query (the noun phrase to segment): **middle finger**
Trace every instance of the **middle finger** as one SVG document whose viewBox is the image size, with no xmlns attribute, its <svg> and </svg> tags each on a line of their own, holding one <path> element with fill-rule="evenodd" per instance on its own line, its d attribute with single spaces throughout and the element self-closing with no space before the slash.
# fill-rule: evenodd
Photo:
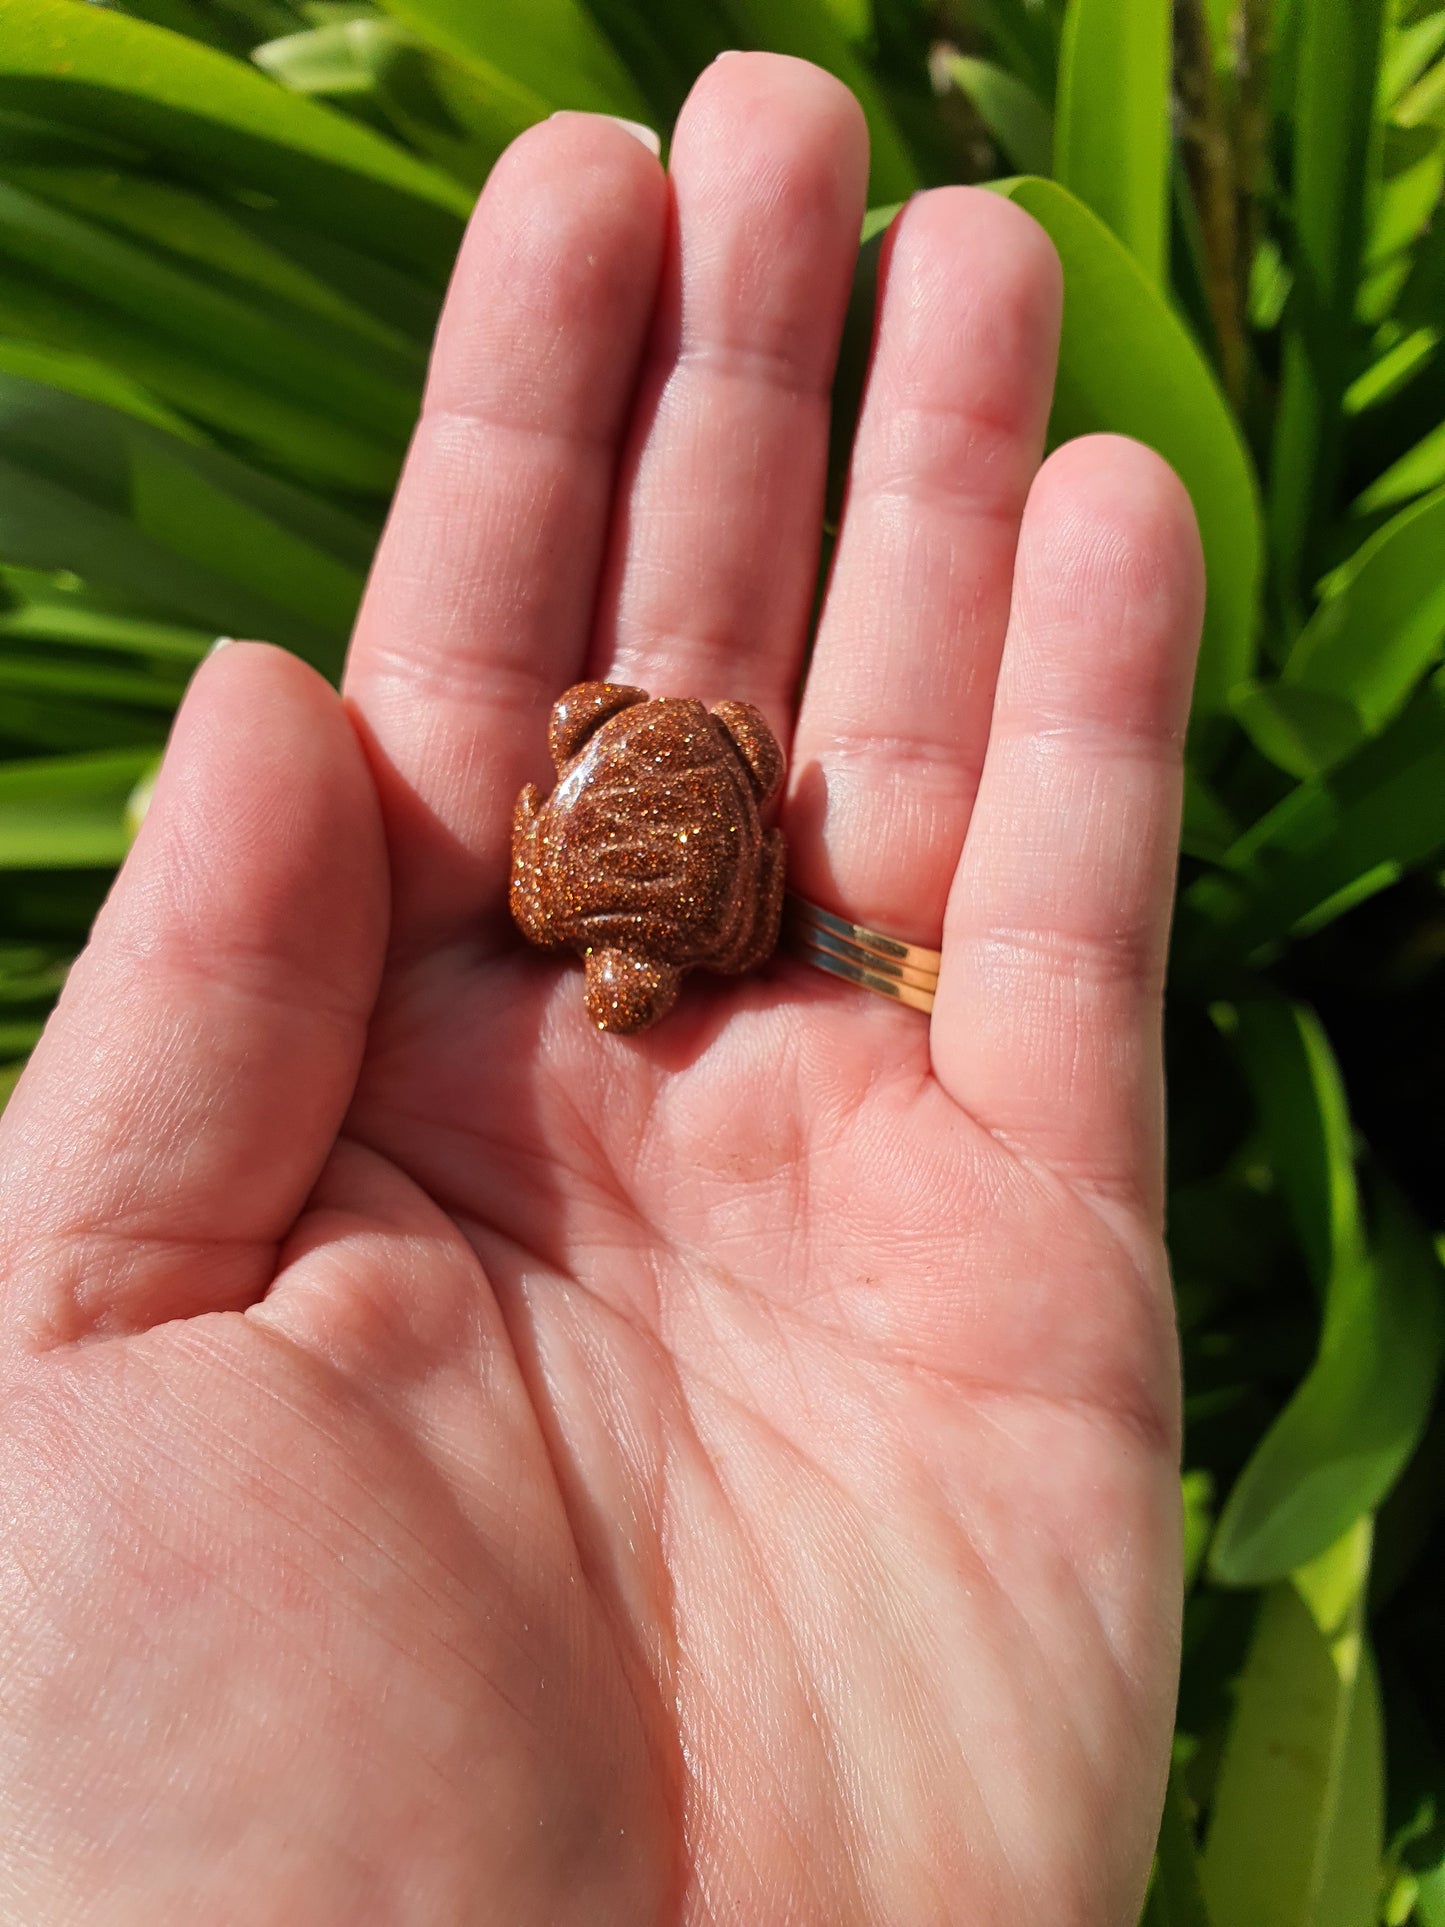
<svg viewBox="0 0 1445 1927">
<path fill-rule="evenodd" d="M 749 700 L 762 708 L 781 735 L 787 726 L 810 611 L 821 529 L 830 389 L 866 200 L 867 134 L 860 108 L 840 82 L 805 61 L 741 52 L 716 61 L 695 85 L 678 122 L 669 159 L 675 211 L 653 336 L 621 475 L 590 673 L 660 693 Z"/>
</svg>

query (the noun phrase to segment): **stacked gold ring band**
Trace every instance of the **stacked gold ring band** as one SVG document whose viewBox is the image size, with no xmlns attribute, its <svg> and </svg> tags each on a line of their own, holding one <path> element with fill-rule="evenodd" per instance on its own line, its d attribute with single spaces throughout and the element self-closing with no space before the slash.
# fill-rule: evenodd
<svg viewBox="0 0 1445 1927">
<path fill-rule="evenodd" d="M 925 1013 L 932 1012 L 942 953 L 851 923 L 789 892 L 786 901 L 786 934 L 792 954 L 830 974 Z"/>
</svg>

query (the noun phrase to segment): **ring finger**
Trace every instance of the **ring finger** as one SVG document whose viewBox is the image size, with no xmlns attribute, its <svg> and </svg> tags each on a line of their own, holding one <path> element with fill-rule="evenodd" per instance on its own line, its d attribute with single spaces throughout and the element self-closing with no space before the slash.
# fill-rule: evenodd
<svg viewBox="0 0 1445 1927">
<path fill-rule="evenodd" d="M 855 444 L 838 547 L 796 733 L 785 821 L 796 888 L 824 908 L 929 946 L 936 945 L 980 774 L 1009 608 L 1014 557 L 1025 498 L 1040 461 L 1056 365 L 1062 277 L 1051 243 L 1029 216 L 994 194 L 971 188 L 945 188 L 915 198 L 895 221 L 883 253 L 874 349 Z"/>
</svg>

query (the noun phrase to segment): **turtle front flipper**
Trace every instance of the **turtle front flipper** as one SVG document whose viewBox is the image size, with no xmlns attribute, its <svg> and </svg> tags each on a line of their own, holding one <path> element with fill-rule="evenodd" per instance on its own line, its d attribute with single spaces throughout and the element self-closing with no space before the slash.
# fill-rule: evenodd
<svg viewBox="0 0 1445 1927">
<path fill-rule="evenodd" d="M 785 759 L 776 738 L 762 713 L 752 704 L 726 699 L 713 705 L 710 712 L 729 738 L 746 770 L 760 808 L 766 807 L 780 789 L 785 771 Z"/>
<path fill-rule="evenodd" d="M 646 693 L 635 687 L 588 680 L 572 686 L 553 704 L 549 724 L 549 749 L 554 765 L 559 772 L 603 722 L 624 709 L 646 701 Z"/>
<path fill-rule="evenodd" d="M 587 1012 L 599 1029 L 622 1034 L 636 1033 L 653 1025 L 670 1010 L 678 993 L 682 974 L 675 966 L 626 951 L 603 947 L 585 951 L 585 996 Z"/>
</svg>

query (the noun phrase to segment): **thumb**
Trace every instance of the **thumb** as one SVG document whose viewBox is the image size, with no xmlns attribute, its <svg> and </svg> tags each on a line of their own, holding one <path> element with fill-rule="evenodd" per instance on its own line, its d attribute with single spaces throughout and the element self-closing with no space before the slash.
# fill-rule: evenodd
<svg viewBox="0 0 1445 1927">
<path fill-rule="evenodd" d="M 361 748 L 336 693 L 301 661 L 265 645 L 230 646 L 201 666 L 181 707 L 145 822 L 0 1125 L 0 1319 L 11 1334 L 45 1346 L 93 1332 L 137 1330 L 169 1318 L 252 1303 L 270 1283 L 276 1250 L 322 1170 L 353 1092 L 384 953 L 388 913 L 385 851 L 376 796 Z"/>
</svg>

